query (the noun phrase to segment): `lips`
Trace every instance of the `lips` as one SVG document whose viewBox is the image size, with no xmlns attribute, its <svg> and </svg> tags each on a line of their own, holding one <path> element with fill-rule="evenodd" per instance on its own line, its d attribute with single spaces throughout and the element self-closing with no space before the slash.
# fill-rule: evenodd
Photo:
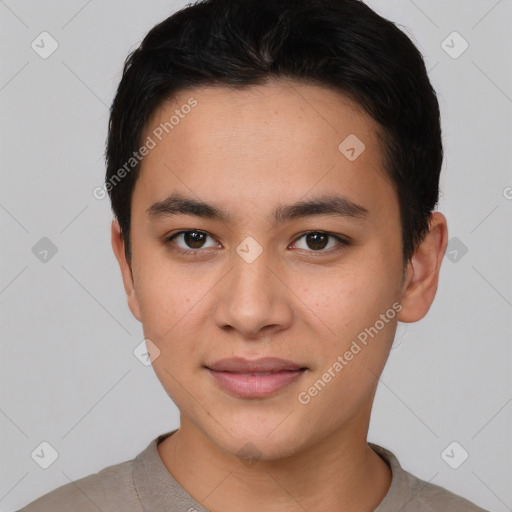
<svg viewBox="0 0 512 512">
<path fill-rule="evenodd" d="M 223 359 L 207 366 L 211 370 L 223 372 L 244 373 L 274 373 L 286 370 L 291 371 L 300 370 L 302 367 L 294 362 L 282 359 L 269 357 L 253 360 L 249 360 L 242 358 L 233 358 Z"/>
<path fill-rule="evenodd" d="M 300 379 L 307 368 L 291 361 L 277 358 L 268 357 L 255 360 L 249 360 L 242 358 L 235 358 L 223 359 L 211 364 L 206 367 L 218 385 L 225 391 L 232 395 L 243 398 L 263 398 L 276 394 L 277 392 Z"/>
</svg>

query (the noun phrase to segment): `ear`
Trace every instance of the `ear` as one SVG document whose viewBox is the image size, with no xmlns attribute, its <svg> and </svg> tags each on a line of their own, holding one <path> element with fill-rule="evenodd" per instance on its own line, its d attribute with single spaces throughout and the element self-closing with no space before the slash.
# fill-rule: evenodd
<svg viewBox="0 0 512 512">
<path fill-rule="evenodd" d="M 446 250 L 448 234 L 446 217 L 438 212 L 433 212 L 430 218 L 429 229 L 425 236 L 407 265 L 401 299 L 402 309 L 397 317 L 399 321 L 409 323 L 418 321 L 428 313 L 435 296 L 437 289 L 441 264 Z"/>
<path fill-rule="evenodd" d="M 119 264 L 129 307 L 133 315 L 137 320 L 141 321 L 141 317 L 140 310 L 134 286 L 133 276 L 130 262 L 126 259 L 125 244 L 121 229 L 118 221 L 114 219 L 111 226 L 111 239 L 113 251 Z"/>
</svg>

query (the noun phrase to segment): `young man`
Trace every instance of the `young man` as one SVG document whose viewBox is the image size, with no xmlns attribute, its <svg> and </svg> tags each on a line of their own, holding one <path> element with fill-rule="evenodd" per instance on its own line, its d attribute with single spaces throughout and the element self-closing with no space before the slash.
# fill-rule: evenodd
<svg viewBox="0 0 512 512">
<path fill-rule="evenodd" d="M 128 60 L 112 107 L 108 141 L 106 185 L 113 205 L 112 243 L 121 271 L 130 309 L 143 326 L 150 359 L 158 378 L 181 412 L 180 429 L 162 434 L 135 458 L 54 490 L 23 509 L 27 512 L 46 511 L 308 511 L 482 511 L 478 507 L 440 487 L 422 481 L 403 470 L 393 453 L 366 440 L 377 383 L 390 351 L 398 321 L 415 323 L 427 314 L 436 293 L 440 267 L 447 243 L 447 223 L 435 209 L 443 154 L 438 104 L 419 52 L 402 32 L 357 0 L 205 0 L 180 11 L 152 29 Z"/>
</svg>

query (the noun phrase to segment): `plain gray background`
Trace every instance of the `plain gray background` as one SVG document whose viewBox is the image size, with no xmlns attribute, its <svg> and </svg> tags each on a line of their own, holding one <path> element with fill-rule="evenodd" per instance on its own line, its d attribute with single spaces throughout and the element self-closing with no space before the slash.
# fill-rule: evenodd
<svg viewBox="0 0 512 512">
<path fill-rule="evenodd" d="M 102 184 L 104 172 L 103 154 L 109 107 L 119 80 L 124 59 L 153 25 L 187 3 L 182 1 L 90 0 L 56 1 L 0 0 L 1 65 L 0 78 L 2 181 L 0 196 L 1 249 L 0 298 L 2 336 L 0 420 L 1 438 L 0 511 L 13 511 L 56 487 L 137 455 L 155 437 L 178 426 L 178 413 L 152 371 L 132 355 L 143 338 L 141 326 L 129 313 L 109 238 L 111 215 L 108 199 L 96 200 L 91 191 Z M 401 325 L 375 401 L 369 439 L 394 451 L 405 469 L 428 481 L 443 486 L 494 512 L 512 511 L 512 388 L 511 383 L 512 233 L 510 227 L 512 204 L 511 146 L 512 124 L 511 30 L 512 4 L 511 0 L 374 0 L 367 2 L 381 14 L 402 25 L 422 51 L 441 104 L 446 155 L 443 172 L 440 209 L 449 219 L 451 257 L 445 257 L 437 299 L 428 316 L 417 324 Z M 45 440 L 60 454 L 48 469 L 42 469 L 30 455 Z M 44 60 L 30 45 L 45 30 L 58 44 L 57 50 Z M 458 444 L 450 455 L 457 462 L 467 450 L 469 457 L 455 470 L 440 455 L 455 440 Z M 55 254 L 40 255 L 46 236 L 58 250 Z"/>
</svg>

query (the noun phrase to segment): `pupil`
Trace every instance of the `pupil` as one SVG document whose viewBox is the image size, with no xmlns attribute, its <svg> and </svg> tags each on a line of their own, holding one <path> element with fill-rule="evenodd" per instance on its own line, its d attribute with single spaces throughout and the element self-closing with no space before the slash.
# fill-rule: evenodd
<svg viewBox="0 0 512 512">
<path fill-rule="evenodd" d="M 327 235 L 322 233 L 311 233 L 307 235 L 306 234 L 306 238 L 308 246 L 312 249 L 316 250 L 325 248 L 327 244 Z"/>
<path fill-rule="evenodd" d="M 188 245 L 192 248 L 199 248 L 201 247 L 204 240 L 205 234 L 197 231 L 189 231 L 184 234 L 185 241 L 187 245 Z"/>
</svg>

